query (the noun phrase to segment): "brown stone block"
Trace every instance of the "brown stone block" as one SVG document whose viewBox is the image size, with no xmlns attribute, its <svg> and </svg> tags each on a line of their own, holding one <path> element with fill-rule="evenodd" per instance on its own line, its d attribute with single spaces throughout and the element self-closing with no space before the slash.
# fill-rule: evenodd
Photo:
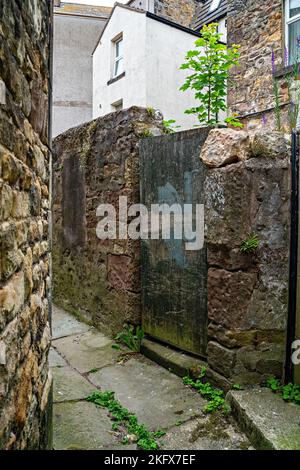
<svg viewBox="0 0 300 470">
<path fill-rule="evenodd" d="M 255 330 L 244 331 L 236 330 L 229 330 L 219 325 L 213 323 L 208 324 L 208 334 L 212 339 L 216 340 L 223 345 L 229 348 L 239 347 L 248 345 L 255 344 L 257 336 L 257 331 Z"/>
<path fill-rule="evenodd" d="M 0 157 L 1 173 L 1 177 L 2 177 L 4 181 L 6 181 L 11 184 L 15 184 L 18 179 L 19 178 L 21 169 L 20 164 L 13 156 L 7 153 L 5 153 L 0 148 Z"/>
<path fill-rule="evenodd" d="M 25 289 L 24 288 L 24 273 L 21 271 L 12 276 L 2 289 L 0 291 L 0 304 L 3 312 L 6 312 L 11 314 L 15 314 L 19 312 L 24 302 Z"/>
<path fill-rule="evenodd" d="M 31 96 L 31 102 L 32 104 L 29 119 L 35 132 L 39 135 L 43 143 L 47 144 L 48 134 L 48 98 L 46 94 L 42 90 L 42 86 L 43 84 L 40 78 L 36 78 L 32 81 Z"/>
<path fill-rule="evenodd" d="M 236 356 L 236 363 L 234 369 L 234 374 L 242 376 L 251 372 L 262 376 L 269 377 L 273 375 L 280 377 L 282 376 L 283 366 L 285 355 L 285 348 L 284 344 L 262 344 L 256 347 L 252 346 L 248 346 L 238 350 Z"/>
<path fill-rule="evenodd" d="M 0 215 L 0 220 L 3 221 L 9 218 L 12 212 L 13 208 L 13 192 L 10 186 L 1 182 L 0 183 L 0 198 L 1 202 Z"/>
<path fill-rule="evenodd" d="M 240 247 L 231 248 L 230 246 L 209 244 L 207 246 L 207 253 L 208 263 L 210 266 L 219 267 L 228 270 L 245 270 L 249 269 L 252 270 L 256 270 L 257 258 L 254 253 L 245 253 L 241 252 Z"/>
<path fill-rule="evenodd" d="M 18 370 L 17 375 L 17 384 L 15 390 L 14 404 L 15 406 L 15 420 L 17 428 L 22 429 L 26 421 L 28 412 L 32 397 L 32 383 L 38 379 L 38 373 L 37 358 L 31 350 L 23 364 Z"/>
<path fill-rule="evenodd" d="M 219 324 L 230 330 L 239 329 L 249 329 L 255 322 L 255 318 L 250 318 L 248 312 L 248 308 L 257 279 L 257 273 L 234 272 L 230 272 L 220 269 L 210 268 L 208 271 L 208 316 L 214 323 Z"/>
<path fill-rule="evenodd" d="M 232 376 L 233 370 L 235 364 L 236 356 L 236 352 L 233 350 L 224 347 L 217 343 L 213 341 L 209 341 L 207 349 L 207 360 L 210 367 L 217 372 L 226 377 L 229 378 Z"/>
</svg>

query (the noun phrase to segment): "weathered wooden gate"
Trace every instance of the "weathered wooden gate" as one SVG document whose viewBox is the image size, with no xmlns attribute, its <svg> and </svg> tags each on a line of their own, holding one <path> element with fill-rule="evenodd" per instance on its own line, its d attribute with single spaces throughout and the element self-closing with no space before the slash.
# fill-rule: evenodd
<svg viewBox="0 0 300 470">
<path fill-rule="evenodd" d="M 170 239 L 142 240 L 142 322 L 144 331 L 149 335 L 184 350 L 201 356 L 205 356 L 207 341 L 207 267 L 205 246 L 201 250 L 187 251 L 184 240 L 174 239 L 173 233 Z M 208 129 L 196 129 L 165 136 L 144 139 L 140 145 L 141 167 L 141 202 L 150 210 L 152 204 L 202 204 L 204 198 L 203 189 L 205 168 L 199 158 L 200 150 L 208 134 Z"/>
</svg>

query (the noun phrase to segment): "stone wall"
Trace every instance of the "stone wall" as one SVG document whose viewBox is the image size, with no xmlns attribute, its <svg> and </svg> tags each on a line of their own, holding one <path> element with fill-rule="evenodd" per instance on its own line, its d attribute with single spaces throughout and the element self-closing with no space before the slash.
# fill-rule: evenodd
<svg viewBox="0 0 300 470">
<path fill-rule="evenodd" d="M 205 185 L 205 208 L 208 267 L 208 334 L 209 338 L 207 356 L 211 376 L 223 386 L 228 387 L 233 383 L 247 384 L 263 382 L 271 374 L 282 378 L 285 353 L 285 342 L 287 315 L 289 251 L 290 183 L 289 147 L 281 134 L 274 133 L 267 135 L 263 132 L 253 134 L 225 129 L 211 131 L 203 149 L 201 157 L 208 167 Z M 259 242 L 258 248 L 252 252 L 242 253 L 241 244 L 249 238 L 249 234 L 256 235 Z"/>
<path fill-rule="evenodd" d="M 53 189 L 53 266 L 54 302 L 75 314 L 83 317 L 105 333 L 112 335 L 120 331 L 125 323 L 140 324 L 140 249 L 138 241 L 126 240 L 99 240 L 96 235 L 96 226 L 100 219 L 96 215 L 96 209 L 100 203 L 111 203 L 118 209 L 119 196 L 128 196 L 128 204 L 139 202 L 139 140 L 150 132 L 156 134 L 161 132 L 161 116 L 150 113 L 145 109 L 133 107 L 127 110 L 109 114 L 84 125 L 69 130 L 55 139 L 53 147 L 54 172 Z"/>
<path fill-rule="evenodd" d="M 160 16 L 169 20 L 187 27 L 191 27 L 192 21 L 193 23 L 197 3 L 196 0 L 154 0 L 154 13 Z"/>
<path fill-rule="evenodd" d="M 48 225 L 49 201 L 49 164 L 50 160 L 48 128 L 49 58 L 49 31 L 51 2 L 44 0 L 38 2 L 29 0 L 19 1 L 3 0 L 0 4 L 0 132 L 1 252 L 1 273 L 0 294 L 1 304 L 0 327 L 0 449 L 34 449 L 51 447 L 51 377 L 48 366 L 48 353 L 50 341 L 49 310 L 49 248 Z"/>
<path fill-rule="evenodd" d="M 265 1 L 257 0 L 228 0 L 228 14 L 227 23 L 229 44 L 235 43 L 241 46 L 240 66 L 232 69 L 231 76 L 232 80 L 229 85 L 228 96 L 228 102 L 231 112 L 235 112 L 244 118 L 243 123 L 250 129 L 263 127 L 269 129 L 275 129 L 274 100 L 272 73 L 272 50 L 276 58 L 276 66 L 278 71 L 283 70 L 284 58 L 284 44 L 283 11 L 282 0 Z M 281 85 L 281 103 L 287 103 L 287 89 L 283 79 Z M 286 106 L 283 106 L 283 120 L 287 128 Z"/>
</svg>

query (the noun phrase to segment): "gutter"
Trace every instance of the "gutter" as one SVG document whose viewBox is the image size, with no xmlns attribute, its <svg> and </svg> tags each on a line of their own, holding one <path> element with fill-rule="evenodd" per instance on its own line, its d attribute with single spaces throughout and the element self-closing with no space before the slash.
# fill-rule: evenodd
<svg viewBox="0 0 300 470">
<path fill-rule="evenodd" d="M 182 31 L 193 35 L 199 37 L 201 37 L 201 33 L 187 27 L 181 25 L 163 17 L 157 15 L 148 11 L 146 13 L 146 17 L 153 19 L 157 21 L 165 24 L 169 26 L 173 27 Z"/>
</svg>

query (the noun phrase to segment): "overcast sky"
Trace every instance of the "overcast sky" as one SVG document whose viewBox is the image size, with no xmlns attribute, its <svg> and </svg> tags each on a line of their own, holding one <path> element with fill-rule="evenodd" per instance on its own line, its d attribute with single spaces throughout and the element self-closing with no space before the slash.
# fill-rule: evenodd
<svg viewBox="0 0 300 470">
<path fill-rule="evenodd" d="M 116 0 L 61 0 L 65 3 L 76 3 L 89 5 L 106 6 L 113 6 Z M 125 3 L 128 1 L 126 0 L 118 0 L 119 3 Z"/>
</svg>

